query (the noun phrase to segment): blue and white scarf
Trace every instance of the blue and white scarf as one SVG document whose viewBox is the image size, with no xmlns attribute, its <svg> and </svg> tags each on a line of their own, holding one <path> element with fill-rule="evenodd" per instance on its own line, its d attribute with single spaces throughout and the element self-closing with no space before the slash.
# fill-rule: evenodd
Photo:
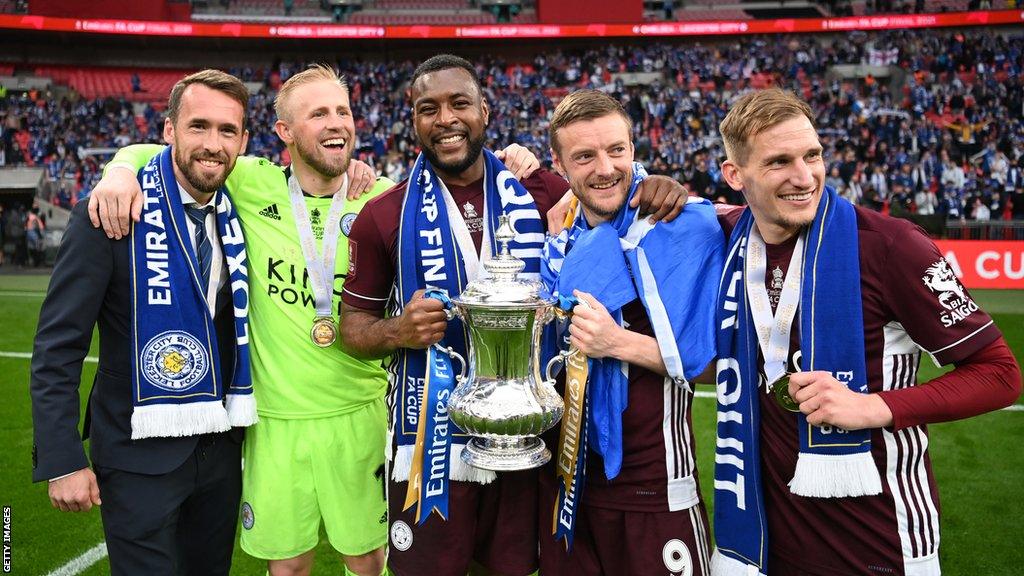
<svg viewBox="0 0 1024 576">
<path fill-rule="evenodd" d="M 639 297 L 646 309 L 669 376 L 679 385 L 692 392 L 688 380 L 699 374 L 715 356 L 712 306 L 722 265 L 724 239 L 713 208 L 708 201 L 693 198 L 674 222 L 652 224 L 629 205 L 646 173 L 642 165 L 634 163 L 632 180 L 626 204 L 612 221 L 590 229 L 580 208 L 572 225 L 546 243 L 541 276 L 545 285 L 556 297 L 567 298 L 576 290 L 589 293 L 605 307 L 616 322 L 622 325 L 622 307 Z M 627 364 L 613 358 L 590 359 L 590 378 L 587 387 L 587 410 L 586 443 L 603 458 L 605 475 L 610 480 L 618 475 L 622 461 L 622 414 L 628 406 L 628 385 Z M 577 476 L 576 484 L 583 484 L 583 477 Z"/>
<path fill-rule="evenodd" d="M 717 548 L 711 571 L 716 575 L 767 574 L 769 546 L 760 471 L 759 434 L 760 419 L 758 353 L 759 344 L 746 293 L 746 247 L 755 222 L 749 207 L 743 212 L 731 236 L 718 297 L 717 334 L 718 358 L 717 369 L 718 415 L 715 478 L 715 531 Z M 800 302 L 801 371 L 827 370 L 855 391 L 867 393 L 857 223 L 854 207 L 831 188 L 826 186 L 806 238 Z M 794 417 L 800 438 L 800 453 L 790 489 L 794 495 L 809 497 L 841 497 L 880 494 L 882 481 L 871 455 L 871 430 L 850 431 L 810 425 L 801 412 Z"/>
<path fill-rule="evenodd" d="M 172 147 L 167 146 L 140 171 L 138 177 L 145 198 L 141 220 L 132 226 L 130 250 L 132 293 L 131 301 L 133 393 L 132 438 L 186 436 L 225 431 L 234 426 L 247 426 L 256 422 L 257 416 L 249 367 L 247 266 L 241 226 L 226 190 L 218 190 L 214 198 L 218 230 L 229 270 L 235 321 L 236 354 L 232 382 L 223 382 L 215 326 L 207 305 L 206 287 L 201 285 L 197 259 L 186 223 L 186 217 L 173 169 Z"/>
<path fill-rule="evenodd" d="M 460 294 L 471 279 L 467 272 L 465 250 L 476 250 L 471 241 L 468 246 L 458 240 L 451 224 L 451 218 L 461 218 L 458 207 L 422 153 L 417 159 L 410 174 L 403 203 L 398 235 L 397 296 L 400 300 L 398 313 L 410 300 L 416 290 L 430 288 L 444 291 L 453 298 Z M 544 237 L 544 227 L 531 195 L 490 151 L 484 150 L 485 166 L 484 182 L 485 214 L 484 258 L 495 257 L 497 248 L 494 238 L 500 214 L 508 214 L 517 236 L 510 246 L 511 253 L 524 261 L 526 266 L 520 277 L 534 279 L 539 278 L 540 258 Z M 392 439 L 397 445 L 392 477 L 397 481 L 409 480 L 428 357 L 427 350 L 399 349 L 392 360 L 395 375 L 393 392 Z M 449 479 L 487 483 L 495 478 L 494 472 L 475 468 L 462 461 L 461 453 L 469 437 L 451 423 L 446 441 L 450 443 Z M 462 322 L 456 318 L 449 323 L 442 346 L 451 348 L 466 358 L 468 336 Z M 429 420 L 436 420 L 436 415 L 428 415 Z"/>
</svg>

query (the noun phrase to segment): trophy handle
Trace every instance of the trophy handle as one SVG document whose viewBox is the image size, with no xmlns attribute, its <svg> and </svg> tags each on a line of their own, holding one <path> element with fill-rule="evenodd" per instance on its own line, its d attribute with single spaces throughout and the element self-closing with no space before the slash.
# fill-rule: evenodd
<svg viewBox="0 0 1024 576">
<path fill-rule="evenodd" d="M 424 294 L 424 298 L 433 298 L 439 300 L 442 304 L 448 322 L 459 315 L 457 309 L 452 303 L 445 290 L 435 289 L 427 289 Z M 456 381 L 460 383 L 466 378 L 467 364 L 462 355 L 457 352 L 450 346 L 442 346 L 439 342 L 432 345 L 438 350 L 446 354 L 454 360 L 458 360 L 460 367 L 460 373 Z"/>
<path fill-rule="evenodd" d="M 455 380 L 460 383 L 466 378 L 467 364 L 462 355 L 457 352 L 450 346 L 441 346 L 438 342 L 432 345 L 441 352 L 446 354 L 451 358 L 458 361 L 460 365 L 460 371 L 459 375 Z"/>
<path fill-rule="evenodd" d="M 550 321 L 556 319 L 560 321 L 571 320 L 573 307 L 581 302 L 587 303 L 578 299 L 574 296 L 559 296 L 552 308 Z M 569 356 L 576 352 L 575 348 L 571 347 L 567 350 L 562 350 L 548 362 L 545 371 L 546 382 L 553 383 L 554 379 L 553 370 L 558 362 L 564 364 Z"/>
<path fill-rule="evenodd" d="M 561 351 L 555 356 L 550 359 L 545 370 L 546 382 L 553 382 L 555 378 L 552 371 L 556 364 L 560 362 L 564 364 L 566 360 L 575 351 L 571 350 L 566 351 Z"/>
</svg>

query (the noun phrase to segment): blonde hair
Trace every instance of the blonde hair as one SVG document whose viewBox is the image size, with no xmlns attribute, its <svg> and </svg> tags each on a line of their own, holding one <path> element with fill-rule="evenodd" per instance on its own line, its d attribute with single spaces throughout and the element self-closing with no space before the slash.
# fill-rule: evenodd
<svg viewBox="0 0 1024 576">
<path fill-rule="evenodd" d="M 750 140 L 754 137 L 777 124 L 795 117 L 804 116 L 815 126 L 814 115 L 809 105 L 791 92 L 777 88 L 771 88 L 747 93 L 732 104 L 726 116 L 718 127 L 722 137 L 728 159 L 741 166 L 747 162 L 751 151 Z"/>
<path fill-rule="evenodd" d="M 279 119 L 286 119 L 287 102 L 290 98 L 293 92 L 303 85 L 321 81 L 335 82 L 348 93 L 348 87 L 346 81 L 335 72 L 333 68 L 325 64 L 313 64 L 305 70 L 294 75 L 284 82 L 277 94 L 274 101 L 275 112 Z"/>
<path fill-rule="evenodd" d="M 182 78 L 174 85 L 170 93 L 166 113 L 172 122 L 176 122 L 180 108 L 183 94 L 188 87 L 196 84 L 205 86 L 213 90 L 219 91 L 227 95 L 239 103 L 243 108 L 242 126 L 244 130 L 248 114 L 249 92 L 245 85 L 237 78 L 220 70 L 212 69 L 205 69 Z"/>
<path fill-rule="evenodd" d="M 573 92 L 566 96 L 555 109 L 549 125 L 549 134 L 550 144 L 556 153 L 560 152 L 560 146 L 557 136 L 558 130 L 578 121 L 591 120 L 613 114 L 618 114 L 626 124 L 627 132 L 632 140 L 632 122 L 619 101 L 600 91 L 592 89 L 586 89 Z"/>
</svg>

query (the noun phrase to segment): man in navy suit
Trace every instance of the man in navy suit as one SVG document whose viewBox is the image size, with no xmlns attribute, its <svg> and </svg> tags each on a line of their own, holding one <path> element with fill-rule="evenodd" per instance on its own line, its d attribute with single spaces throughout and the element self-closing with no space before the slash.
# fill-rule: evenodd
<svg viewBox="0 0 1024 576">
<path fill-rule="evenodd" d="M 229 574 L 241 487 L 241 428 L 217 432 L 131 439 L 133 410 L 131 236 L 115 240 L 90 225 L 85 201 L 75 207 L 60 249 L 40 317 L 31 367 L 31 390 L 34 428 L 33 481 L 48 481 L 51 504 L 63 511 L 79 512 L 100 505 L 112 573 L 129 575 Z M 181 202 L 189 216 L 188 231 L 193 253 L 213 271 L 204 277 L 206 299 L 195 306 L 209 311 L 216 334 L 220 382 L 231 382 L 236 350 L 235 327 L 228 268 L 211 204 L 247 143 L 245 125 L 248 91 L 237 78 L 215 70 L 205 70 L 182 79 L 171 92 L 163 136 L 173 149 L 173 176 L 181 193 L 167 193 L 167 203 Z M 79 385 L 82 367 L 97 323 L 100 336 L 99 364 L 85 415 L 84 434 L 79 435 Z M 91 467 L 81 443 L 84 437 L 91 438 Z M 199 297 L 182 290 L 176 301 Z"/>
</svg>

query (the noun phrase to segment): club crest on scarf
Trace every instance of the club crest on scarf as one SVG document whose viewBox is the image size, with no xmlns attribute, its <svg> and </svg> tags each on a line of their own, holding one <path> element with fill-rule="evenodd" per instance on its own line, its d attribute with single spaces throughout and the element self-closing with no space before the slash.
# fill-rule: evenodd
<svg viewBox="0 0 1024 576">
<path fill-rule="evenodd" d="M 151 339 L 142 350 L 142 367 L 145 377 L 155 386 L 168 391 L 188 390 L 205 377 L 209 369 L 209 358 L 199 341 L 189 333 L 174 330 L 164 332 Z"/>
</svg>

